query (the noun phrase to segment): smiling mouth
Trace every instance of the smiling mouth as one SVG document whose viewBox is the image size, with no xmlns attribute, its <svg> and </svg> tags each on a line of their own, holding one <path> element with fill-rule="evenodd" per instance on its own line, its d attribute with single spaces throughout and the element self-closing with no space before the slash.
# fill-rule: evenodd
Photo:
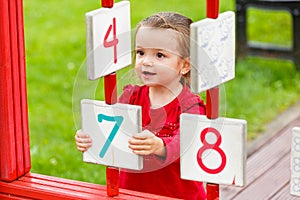
<svg viewBox="0 0 300 200">
<path fill-rule="evenodd" d="M 142 74 L 147 76 L 154 75 L 157 73 L 147 72 L 149 71 L 143 71 Z"/>
</svg>

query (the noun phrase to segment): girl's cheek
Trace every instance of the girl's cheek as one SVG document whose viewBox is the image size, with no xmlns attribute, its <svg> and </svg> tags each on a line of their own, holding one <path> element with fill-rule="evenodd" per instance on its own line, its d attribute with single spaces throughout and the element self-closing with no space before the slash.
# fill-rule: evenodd
<svg viewBox="0 0 300 200">
<path fill-rule="evenodd" d="M 138 75 L 141 75 L 141 67 L 137 65 L 135 65 L 135 70 Z"/>
<path fill-rule="evenodd" d="M 141 59 L 137 57 L 135 60 L 135 64 L 136 68 L 137 66 L 141 66 L 142 64 L 142 59 Z"/>
<path fill-rule="evenodd" d="M 140 63 L 136 62 L 135 65 L 135 70 L 137 71 L 141 71 L 141 69 L 142 65 Z"/>
</svg>

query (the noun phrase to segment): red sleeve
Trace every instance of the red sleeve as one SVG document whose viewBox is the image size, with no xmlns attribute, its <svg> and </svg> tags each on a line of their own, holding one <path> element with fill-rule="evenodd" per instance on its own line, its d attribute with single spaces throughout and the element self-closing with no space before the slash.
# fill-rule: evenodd
<svg viewBox="0 0 300 200">
<path fill-rule="evenodd" d="M 165 164 L 171 163 L 180 158 L 180 128 L 178 125 L 178 127 L 173 133 L 173 137 L 162 137 L 163 142 L 165 143 L 166 149 L 166 153 Z M 181 104 L 182 113 L 199 114 L 204 115 L 206 110 L 203 102 L 199 97 L 198 95 L 192 95 L 185 99 Z"/>
<path fill-rule="evenodd" d="M 188 98 L 184 99 L 184 101 L 182 103 L 182 113 L 186 113 L 195 114 L 205 115 L 206 113 L 206 108 L 204 103 L 200 98 L 198 95 L 193 95 Z"/>
<path fill-rule="evenodd" d="M 168 137 L 162 138 L 163 142 L 165 143 L 166 151 L 166 156 L 164 162 L 165 165 L 167 165 L 179 159 L 180 157 L 180 138 L 179 129 L 177 129 L 174 134 L 177 134 L 172 137 Z"/>
<path fill-rule="evenodd" d="M 135 92 L 138 88 L 140 86 L 134 86 L 130 84 L 125 86 L 124 85 L 123 91 L 118 100 L 119 103 L 127 104 L 131 104 L 131 102 L 133 102 L 137 96 L 136 92 Z"/>
</svg>

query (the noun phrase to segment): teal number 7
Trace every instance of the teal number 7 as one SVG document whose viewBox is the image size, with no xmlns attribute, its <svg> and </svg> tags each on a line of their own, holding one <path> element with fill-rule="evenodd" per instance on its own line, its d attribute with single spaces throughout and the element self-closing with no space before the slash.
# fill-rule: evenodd
<svg viewBox="0 0 300 200">
<path fill-rule="evenodd" d="M 100 158 L 103 158 L 112 142 L 122 123 L 124 118 L 121 116 L 108 116 L 103 114 L 99 114 L 98 117 L 98 122 L 100 122 L 100 123 L 104 120 L 112 122 L 116 122 L 113 128 L 106 141 L 99 154 Z"/>
</svg>

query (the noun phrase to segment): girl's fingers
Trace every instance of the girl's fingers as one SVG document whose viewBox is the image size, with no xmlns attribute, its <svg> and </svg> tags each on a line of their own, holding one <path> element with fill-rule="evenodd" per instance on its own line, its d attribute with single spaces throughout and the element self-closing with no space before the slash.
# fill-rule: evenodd
<svg viewBox="0 0 300 200">
<path fill-rule="evenodd" d="M 80 130 L 78 130 L 75 135 L 75 138 L 77 149 L 82 152 L 86 151 L 88 148 L 92 146 L 92 141 L 90 137 L 88 137 L 90 136 L 84 133 Z"/>
<path fill-rule="evenodd" d="M 92 144 L 90 143 L 80 143 L 76 142 L 76 145 L 78 150 L 83 152 L 86 151 L 88 151 L 86 150 L 92 146 Z"/>
<path fill-rule="evenodd" d="M 89 136 L 89 135 L 83 133 L 79 133 L 77 132 L 75 136 L 75 138 L 76 142 L 87 143 L 88 143 L 92 142 L 90 137 Z"/>
<path fill-rule="evenodd" d="M 139 139 L 133 138 L 135 139 L 129 139 L 128 142 L 130 145 L 150 145 L 151 143 L 152 142 L 146 139 Z"/>
<path fill-rule="evenodd" d="M 76 141 L 76 145 L 80 147 L 90 147 L 92 144 L 92 142 L 88 142 Z"/>
<path fill-rule="evenodd" d="M 129 145 L 129 148 L 133 150 L 150 150 L 151 148 L 151 146 L 149 145 Z"/>
<path fill-rule="evenodd" d="M 128 146 L 133 152 L 134 153 L 140 155 L 144 155 L 155 154 L 161 156 L 165 156 L 165 153 L 164 144 L 163 140 L 155 136 L 155 135 L 148 131 L 149 132 L 143 132 L 141 135 L 137 134 L 131 139 L 128 140 L 129 145 Z"/>
<path fill-rule="evenodd" d="M 82 144 L 91 143 L 92 142 L 91 138 L 78 138 L 77 142 L 78 140 L 78 143 L 84 143 Z"/>
<path fill-rule="evenodd" d="M 83 133 L 81 129 L 79 130 L 77 130 L 75 136 L 76 137 L 84 138 L 89 137 L 89 135 L 85 133 Z"/>
<path fill-rule="evenodd" d="M 138 133 L 133 135 L 133 138 L 138 139 L 145 139 L 149 138 L 154 137 L 154 134 L 151 132 L 147 130 L 142 131 L 144 132 Z"/>
<path fill-rule="evenodd" d="M 87 149 L 83 147 L 79 147 L 77 146 L 78 151 L 79 151 L 83 152 L 87 150 Z"/>
<path fill-rule="evenodd" d="M 87 151 L 89 149 L 87 148 L 81 147 L 77 147 L 78 151 L 83 152 Z"/>
<path fill-rule="evenodd" d="M 85 134 L 76 134 L 75 136 L 75 140 L 77 138 L 90 138 L 89 135 Z"/>
<path fill-rule="evenodd" d="M 133 153 L 134 153 L 141 156 L 148 155 L 149 155 L 149 151 L 143 150 L 134 150 Z"/>
</svg>

